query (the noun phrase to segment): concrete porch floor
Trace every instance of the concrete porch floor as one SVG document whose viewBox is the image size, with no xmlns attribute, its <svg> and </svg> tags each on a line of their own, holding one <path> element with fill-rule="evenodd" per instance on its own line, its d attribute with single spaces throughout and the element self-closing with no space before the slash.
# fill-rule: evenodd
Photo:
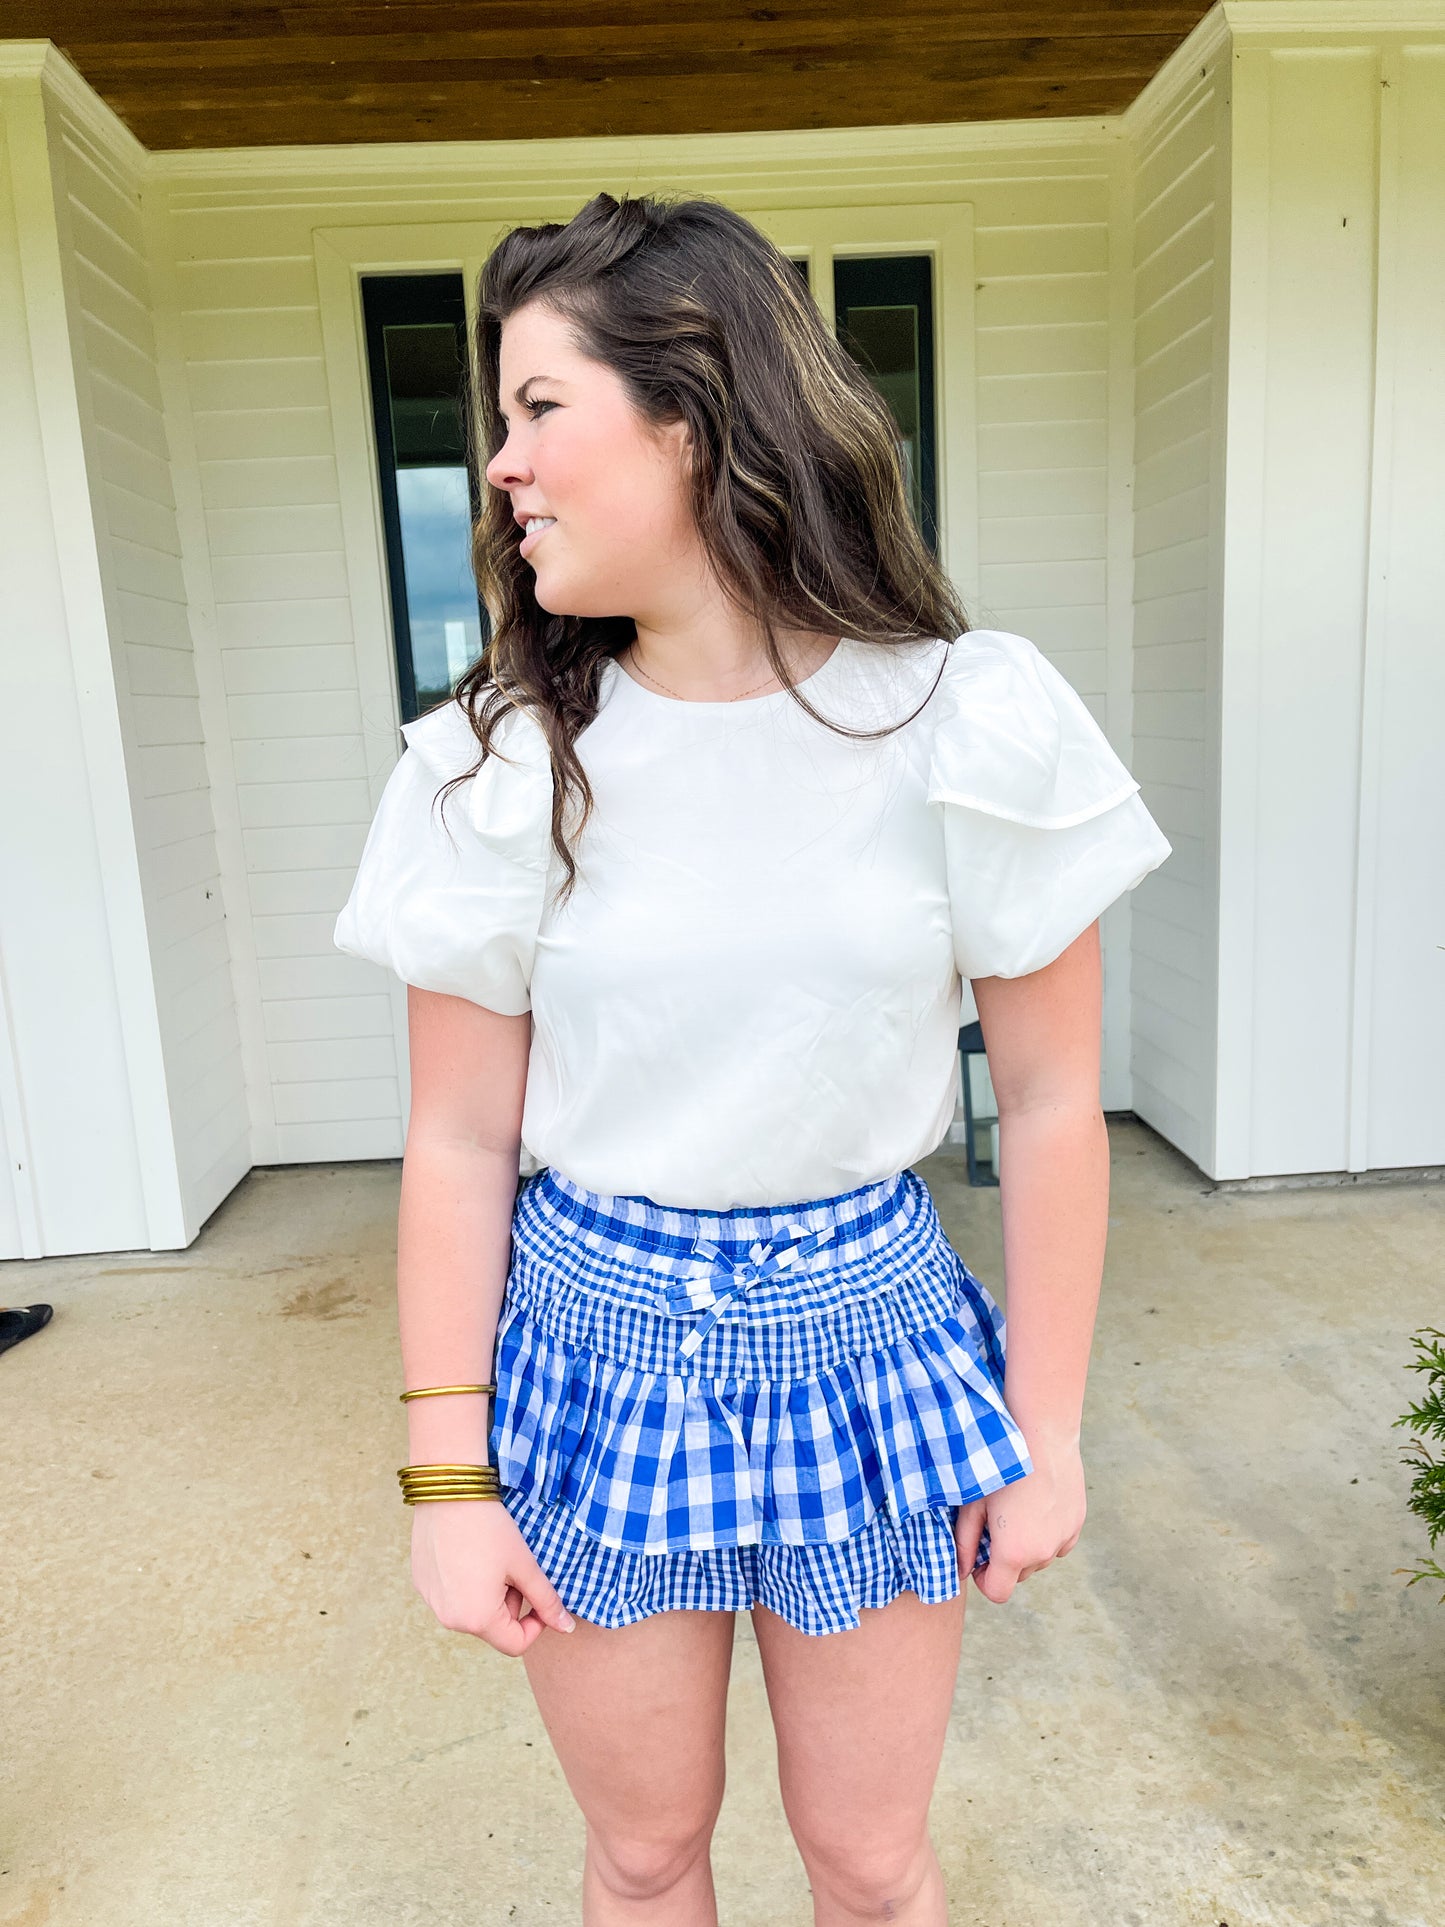
<svg viewBox="0 0 1445 1927">
<path fill-rule="evenodd" d="M 53 1302 L 52 1325 L 0 1358 L 5 1466 L 0 1624 L 7 1672 L 0 1922 L 22 1927 L 516 1927 L 577 1922 L 582 1828 L 533 1706 L 521 1664 L 439 1626 L 409 1582 L 409 1523 L 393 1474 L 406 1449 L 394 1313 L 395 1164 L 254 1171 L 187 1251 L 0 1266 L 0 1303 Z M 1114 1122 L 1110 1249 L 1084 1423 L 1090 1514 L 1077 1550 L 995 1606 L 971 1590 L 954 1718 L 933 1814 L 956 1927 L 1438 1927 L 1445 1914 L 1445 1619 L 1439 1587 L 1396 1575 L 1426 1552 L 1392 1420 L 1418 1393 L 1407 1333 L 1444 1320 L 1445 1187 L 1431 1183 L 1220 1193 L 1143 1125 Z M 728 1793 L 714 1848 L 723 1927 L 807 1927 L 807 1885 L 779 1808 L 771 1733 L 750 1622 L 739 1615 L 730 1706 Z M 940 1153 L 922 1166 L 955 1246 L 1002 1300 L 998 1191 L 969 1188 L 960 1154 Z"/>
</svg>

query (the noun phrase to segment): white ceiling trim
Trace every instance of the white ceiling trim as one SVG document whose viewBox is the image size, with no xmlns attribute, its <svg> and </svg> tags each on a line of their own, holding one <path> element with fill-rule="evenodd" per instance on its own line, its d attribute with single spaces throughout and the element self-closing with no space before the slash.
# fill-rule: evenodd
<svg viewBox="0 0 1445 1927">
<path fill-rule="evenodd" d="M 48 40 L 0 41 L 0 80 L 38 81 L 44 94 L 68 111 L 75 121 L 88 131 L 111 159 L 122 168 L 135 185 L 148 174 L 153 157 L 59 48 Z"/>
<path fill-rule="evenodd" d="M 1371 4 L 1369 0 L 1223 0 L 1222 9 L 1229 27 L 1236 35 L 1294 37 L 1302 35 L 1358 32 L 1374 34 L 1445 31 L 1445 0 L 1413 0 L 1413 4 L 1401 5 L 1392 0 Z"/>
</svg>

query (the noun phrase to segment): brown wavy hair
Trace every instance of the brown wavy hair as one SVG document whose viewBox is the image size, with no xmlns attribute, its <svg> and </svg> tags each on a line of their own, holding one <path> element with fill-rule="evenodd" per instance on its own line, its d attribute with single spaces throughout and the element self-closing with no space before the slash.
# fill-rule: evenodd
<svg viewBox="0 0 1445 1927">
<path fill-rule="evenodd" d="M 860 368 L 839 344 L 789 259 L 754 224 L 724 204 L 703 198 L 613 196 L 597 193 L 568 222 L 515 227 L 495 245 L 480 274 L 475 335 L 478 389 L 467 426 L 479 475 L 506 440 L 499 399 L 501 335 L 505 321 L 525 304 L 540 301 L 571 325 L 580 352 L 615 371 L 646 424 L 686 423 L 691 434 L 691 505 L 704 550 L 726 595 L 760 626 L 772 671 L 801 707 L 822 725 L 862 740 L 890 734 L 922 710 L 880 730 L 852 730 L 821 714 L 788 676 L 774 626 L 837 634 L 878 646 L 958 636 L 968 627 L 959 601 L 912 519 L 893 417 Z M 602 667 L 636 638 L 633 618 L 560 616 L 539 607 L 507 492 L 489 486 L 472 534 L 472 566 L 491 620 L 490 641 L 454 691 L 486 756 L 498 725 L 511 708 L 529 706 L 548 739 L 553 768 L 552 840 L 567 876 L 560 900 L 571 893 L 577 870 L 564 825 L 569 802 L 579 803 L 578 836 L 594 801 L 573 741 L 596 715 Z"/>
</svg>

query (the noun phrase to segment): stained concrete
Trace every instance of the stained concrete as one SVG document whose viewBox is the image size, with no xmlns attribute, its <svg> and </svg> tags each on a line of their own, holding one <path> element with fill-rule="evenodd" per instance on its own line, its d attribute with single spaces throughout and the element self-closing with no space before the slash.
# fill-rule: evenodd
<svg viewBox="0 0 1445 1927">
<path fill-rule="evenodd" d="M 5 1474 L 1 1611 L 6 1672 L 0 1920 L 13 1927 L 518 1927 L 577 1921 L 582 1831 L 517 1663 L 438 1625 L 409 1582 L 409 1525 L 393 1473 L 405 1452 L 392 1280 L 397 1166 L 345 1165 L 253 1172 L 186 1252 L 0 1266 L 0 1303 L 53 1302 L 52 1325 L 0 1358 Z M 1445 1917 L 1445 1610 L 1439 1588 L 1399 1574 L 1427 1551 L 1392 1420 L 1417 1392 L 1407 1333 L 1444 1320 L 1445 1187 L 1424 1183 L 1242 1194 L 1218 1191 L 1143 1125 L 1113 1122 L 1112 1232 L 1084 1426 L 1090 1514 L 1078 1548 L 997 1606 L 971 1593 L 956 1705 L 933 1817 L 956 1927 L 1437 1927 Z M 723 1927 L 807 1927 L 808 1888 L 782 1818 L 755 1642 L 740 1616 L 730 1708 L 728 1793 L 715 1854 Z M 998 1191 L 971 1188 L 955 1155 L 923 1165 L 956 1248 L 1002 1298 Z"/>
</svg>

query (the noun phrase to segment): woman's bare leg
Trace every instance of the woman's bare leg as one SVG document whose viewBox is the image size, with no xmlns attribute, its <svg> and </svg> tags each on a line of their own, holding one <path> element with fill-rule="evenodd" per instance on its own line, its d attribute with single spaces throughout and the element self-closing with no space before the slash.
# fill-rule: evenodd
<svg viewBox="0 0 1445 1927">
<path fill-rule="evenodd" d="M 714 1927 L 717 1920 L 709 1848 L 724 1789 L 725 1710 L 734 1634 L 734 1614 L 724 1611 L 680 1610 L 657 1613 L 625 1628 L 603 1629 L 580 1619 L 572 1633 L 544 1630 L 523 1657 L 539 1710 L 587 1829 L 582 1927 Z"/>
<path fill-rule="evenodd" d="M 928 1831 L 928 1810 L 940 1763 L 958 1665 L 966 1599 L 964 1590 L 953 1600 L 929 1605 L 908 1591 L 882 1609 L 862 1609 L 860 1628 L 821 1636 L 804 1634 L 760 1604 L 752 1612 L 777 1739 L 783 1805 L 812 1884 L 816 1927 L 853 1927 L 860 1922 L 890 1921 L 905 1927 L 945 1927 L 947 1906 L 941 1873 Z"/>
</svg>

